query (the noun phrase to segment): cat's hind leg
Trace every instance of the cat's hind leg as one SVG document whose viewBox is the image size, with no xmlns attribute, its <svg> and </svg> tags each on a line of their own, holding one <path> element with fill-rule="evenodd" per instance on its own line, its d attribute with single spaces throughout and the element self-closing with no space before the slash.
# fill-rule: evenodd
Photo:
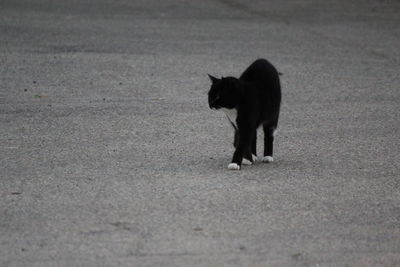
<svg viewBox="0 0 400 267">
<path fill-rule="evenodd" d="M 262 158 L 262 162 L 267 163 L 273 162 L 274 161 L 273 156 L 273 149 L 274 135 L 276 128 L 276 126 L 273 126 L 264 124 L 263 126 L 264 136 L 264 157 Z"/>
</svg>

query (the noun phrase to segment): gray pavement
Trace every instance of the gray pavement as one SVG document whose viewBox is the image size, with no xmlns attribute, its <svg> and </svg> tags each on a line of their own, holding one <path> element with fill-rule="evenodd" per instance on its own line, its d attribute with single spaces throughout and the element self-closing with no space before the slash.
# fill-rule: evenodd
<svg viewBox="0 0 400 267">
<path fill-rule="evenodd" d="M 400 2 L 393 0 L 320 1 L 314 0 L 284 1 L 256 1 L 222 0 L 191 1 L 181 0 L 96 1 L 0 0 L 0 266 L 400 266 L 400 87 Z M 223 114 L 208 110 L 206 95 L 210 84 L 206 74 L 238 76 L 257 57 L 266 57 L 282 72 L 283 102 L 279 132 L 276 138 L 275 162 L 271 164 L 258 163 L 239 172 L 227 171 L 232 154 L 233 132 Z"/>
</svg>

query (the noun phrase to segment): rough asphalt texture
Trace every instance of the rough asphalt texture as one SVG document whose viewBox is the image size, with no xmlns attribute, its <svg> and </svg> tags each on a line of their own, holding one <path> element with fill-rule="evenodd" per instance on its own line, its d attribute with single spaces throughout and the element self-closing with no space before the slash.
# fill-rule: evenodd
<svg viewBox="0 0 400 267">
<path fill-rule="evenodd" d="M 256 1 L 222 0 L 191 1 L 181 0 L 97 1 L 1 0 L 0 8 L 0 266 L 400 266 L 400 107 L 400 2 L 393 0 L 318 1 L 314 0 L 284 1 Z M 279 131 L 275 143 L 275 162 L 271 164 L 258 163 L 239 172 L 227 171 L 233 151 L 233 131 L 223 114 L 208 110 L 206 94 L 209 88 L 207 72 L 217 76 L 238 75 L 257 57 L 266 57 L 282 72 L 283 102 Z"/>
</svg>

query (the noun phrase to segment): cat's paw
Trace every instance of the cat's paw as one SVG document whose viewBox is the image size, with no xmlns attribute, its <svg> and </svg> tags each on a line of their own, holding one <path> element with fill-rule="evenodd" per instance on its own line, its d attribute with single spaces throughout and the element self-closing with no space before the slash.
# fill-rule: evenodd
<svg viewBox="0 0 400 267">
<path fill-rule="evenodd" d="M 251 165 L 254 163 L 249 160 L 245 158 L 243 158 L 242 163 L 242 165 Z"/>
<path fill-rule="evenodd" d="M 254 164 L 257 160 L 258 159 L 257 156 L 256 157 L 253 153 L 252 156 L 252 163 L 249 159 L 243 158 L 242 163 L 244 165 L 250 165 Z"/>
<path fill-rule="evenodd" d="M 265 156 L 262 158 L 262 162 L 266 163 L 270 163 L 274 161 L 273 157 L 271 156 Z"/>
<path fill-rule="evenodd" d="M 236 163 L 231 163 L 228 165 L 228 169 L 231 170 L 240 170 L 240 166 Z"/>
</svg>

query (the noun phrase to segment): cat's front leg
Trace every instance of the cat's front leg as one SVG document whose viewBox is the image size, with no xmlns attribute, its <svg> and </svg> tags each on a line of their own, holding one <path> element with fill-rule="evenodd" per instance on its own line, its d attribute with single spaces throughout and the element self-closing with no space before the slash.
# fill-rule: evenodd
<svg viewBox="0 0 400 267">
<path fill-rule="evenodd" d="M 244 155 L 244 157 L 242 161 L 242 165 L 252 165 L 257 159 L 257 154 L 256 150 L 257 144 L 256 146 L 257 138 L 257 134 L 256 130 L 252 133 L 251 142 L 251 151 L 248 150 Z"/>
<path fill-rule="evenodd" d="M 239 131 L 236 127 L 235 129 L 234 136 L 234 140 L 233 145 L 235 149 L 237 149 L 239 145 L 240 138 Z M 229 170 L 240 170 L 240 165 L 239 165 L 236 163 L 233 162 L 229 164 L 228 167 Z"/>
<path fill-rule="evenodd" d="M 252 150 L 245 153 L 242 161 L 242 165 L 251 165 L 255 162 L 257 158 L 256 153 L 256 132 L 254 132 L 252 137 L 251 144 Z M 239 130 L 237 129 L 235 129 L 234 136 L 234 140 L 233 144 L 234 148 L 237 148 L 238 147 L 240 138 L 239 137 Z"/>
<path fill-rule="evenodd" d="M 239 135 L 238 133 L 239 141 L 237 144 L 237 146 L 233 155 L 232 162 L 228 165 L 228 169 L 233 170 L 240 170 L 244 155 L 251 155 L 251 142 L 252 132 L 247 129 L 243 129 L 243 130 L 239 129 Z"/>
</svg>

